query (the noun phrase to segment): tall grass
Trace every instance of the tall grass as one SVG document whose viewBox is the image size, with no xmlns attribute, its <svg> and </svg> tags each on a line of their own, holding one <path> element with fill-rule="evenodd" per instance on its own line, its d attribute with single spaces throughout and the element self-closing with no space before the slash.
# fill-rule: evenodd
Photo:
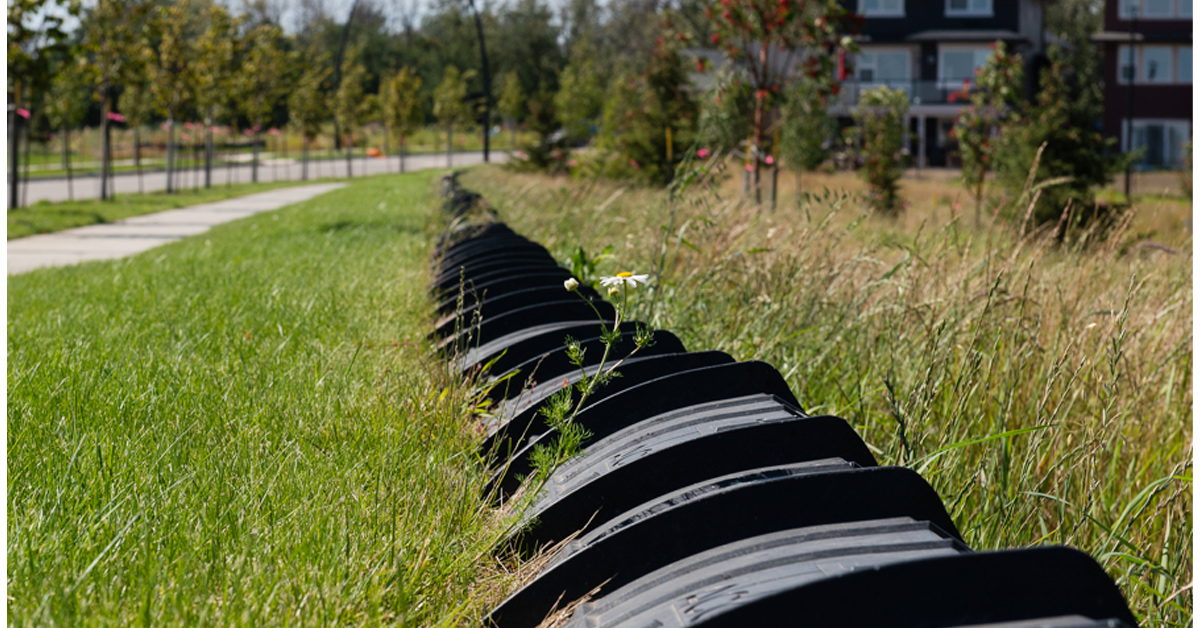
<svg viewBox="0 0 1200 628">
<path fill-rule="evenodd" d="M 434 172 L 362 180 L 306 203 L 221 226 L 210 232 L 124 260 L 45 270 L 8 278 L 8 621 L 14 625 L 273 625 L 453 624 L 480 611 L 469 591 L 501 529 L 478 498 L 484 478 L 468 423 L 469 390 L 432 357 L 425 336 L 433 322 L 427 289 Z"/>
<path fill-rule="evenodd" d="M 604 183 L 508 174 L 494 168 L 474 170 L 462 182 L 483 194 L 514 229 L 545 244 L 564 262 L 581 245 L 589 255 L 613 247 L 600 271 L 654 272 L 657 280 L 633 314 L 676 333 L 691 350 L 714 349 L 775 364 L 809 411 L 842 415 L 858 430 L 882 464 L 911 465 L 933 484 L 972 548 L 993 549 L 1048 543 L 1073 545 L 1091 553 L 1116 580 L 1145 627 L 1191 625 L 1192 534 L 1192 266 L 1191 237 L 1181 229 L 1189 211 L 1154 206 L 1101 241 L 1094 235 L 1085 246 L 1059 246 L 1047 232 L 994 224 L 978 229 L 954 210 L 953 199 L 962 191 L 943 181 L 905 181 L 902 193 L 912 204 L 899 221 L 867 214 L 853 194 L 786 195 L 777 210 L 770 213 L 741 201 L 734 182 L 700 176 L 688 190 L 666 193 Z M 834 176 L 821 183 L 855 188 Z"/>
</svg>

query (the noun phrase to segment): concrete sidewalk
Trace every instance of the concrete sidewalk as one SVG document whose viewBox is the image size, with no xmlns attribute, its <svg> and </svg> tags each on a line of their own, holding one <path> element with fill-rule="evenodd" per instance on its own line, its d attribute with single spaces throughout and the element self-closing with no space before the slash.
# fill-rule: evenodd
<svg viewBox="0 0 1200 628">
<path fill-rule="evenodd" d="M 344 186 L 343 182 L 278 189 L 222 201 L 129 218 L 110 223 L 87 226 L 50 234 L 45 234 L 12 240 L 7 242 L 7 272 L 11 275 L 49 266 L 71 265 L 85 261 L 120 258 L 147 250 L 186 237 L 202 233 L 216 225 L 306 200 Z"/>
</svg>

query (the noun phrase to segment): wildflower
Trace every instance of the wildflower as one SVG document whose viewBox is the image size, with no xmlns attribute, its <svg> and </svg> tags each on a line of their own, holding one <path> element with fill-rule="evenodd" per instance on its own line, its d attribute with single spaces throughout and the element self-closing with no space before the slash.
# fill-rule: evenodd
<svg viewBox="0 0 1200 628">
<path fill-rule="evenodd" d="M 765 160 L 765 161 L 768 165 L 772 165 L 774 164 L 774 160 L 772 156 L 768 155 Z"/>
<path fill-rule="evenodd" d="M 572 277 L 564 281 L 564 288 L 568 291 L 574 291 L 579 287 L 579 283 L 576 279 Z"/>
<path fill-rule="evenodd" d="M 706 158 L 710 155 L 710 151 L 704 148 L 700 148 L 702 149 L 697 150 L 697 157 L 702 159 Z"/>
<path fill-rule="evenodd" d="M 607 293 L 610 296 L 616 295 L 619 291 L 619 288 L 615 287 L 610 287 Z"/>
<path fill-rule="evenodd" d="M 635 289 L 639 284 L 648 284 L 649 275 L 645 274 L 638 275 L 625 271 L 611 277 L 602 277 L 600 281 L 601 285 L 605 287 L 610 287 L 609 293 L 612 294 L 617 287 L 626 285 Z"/>
</svg>

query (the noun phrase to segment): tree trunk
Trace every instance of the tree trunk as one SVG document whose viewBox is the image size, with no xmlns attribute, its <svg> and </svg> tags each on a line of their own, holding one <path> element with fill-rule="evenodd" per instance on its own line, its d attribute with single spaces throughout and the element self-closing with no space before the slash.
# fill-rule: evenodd
<svg viewBox="0 0 1200 628">
<path fill-rule="evenodd" d="M 510 121 L 511 143 L 511 150 L 515 150 L 517 147 L 517 131 L 516 120 Z"/>
<path fill-rule="evenodd" d="M 63 155 L 64 165 L 67 173 L 69 201 L 73 201 L 73 182 L 69 142 L 70 138 L 68 126 L 64 125 L 63 130 Z"/>
<path fill-rule="evenodd" d="M 25 151 L 24 176 L 22 182 L 22 206 L 28 205 L 28 190 L 30 165 L 31 147 L 32 142 L 31 131 L 32 131 L 31 124 L 25 125 Z"/>
<path fill-rule="evenodd" d="M 166 190 L 168 194 L 174 193 L 175 189 L 173 178 L 175 163 L 175 131 L 173 113 L 169 112 L 167 120 L 168 130 L 167 154 Z"/>
<path fill-rule="evenodd" d="M 452 167 L 452 160 L 451 156 L 452 150 L 452 145 L 453 129 L 452 125 L 447 125 L 447 167 Z"/>
<path fill-rule="evenodd" d="M 62 134 L 61 147 L 61 164 L 64 169 L 69 168 L 69 127 L 64 123 L 61 129 Z"/>
<path fill-rule="evenodd" d="M 212 107 L 209 107 L 205 118 L 205 159 L 204 168 L 205 170 L 204 185 L 206 189 L 211 188 L 212 179 L 213 143 L 212 126 L 213 122 Z"/>
<path fill-rule="evenodd" d="M 139 193 L 144 194 L 143 174 L 140 159 L 140 127 L 134 127 L 134 152 L 135 168 L 137 172 L 139 188 Z"/>
<path fill-rule="evenodd" d="M 490 132 L 491 86 L 491 77 L 481 19 L 479 12 L 475 5 L 474 0 L 468 0 L 474 15 L 481 61 L 481 75 L 484 94 L 484 103 L 482 124 L 483 128 L 483 159 L 485 163 L 489 162 Z"/>
<path fill-rule="evenodd" d="M 976 226 L 978 227 L 982 225 L 982 196 L 983 178 L 984 174 L 980 173 L 979 181 L 976 186 L 975 192 Z"/>
<path fill-rule="evenodd" d="M 407 137 L 400 137 L 400 172 L 403 173 L 406 171 L 405 167 L 406 147 Z"/>
<path fill-rule="evenodd" d="M 193 177 L 193 190 L 199 190 L 201 174 L 203 167 L 202 160 L 200 155 L 203 147 L 203 143 L 196 143 L 194 133 L 191 142 L 193 165 L 192 169 Z"/>
<path fill-rule="evenodd" d="M 308 169 L 309 147 L 309 139 L 305 136 L 303 145 L 302 162 L 302 181 L 308 181 Z"/>
<path fill-rule="evenodd" d="M 108 116 L 110 111 L 111 103 L 109 96 L 108 84 L 104 84 L 101 89 L 102 98 L 101 119 L 101 131 L 102 139 L 101 164 L 100 197 L 102 201 L 107 200 L 109 196 L 108 182 L 110 166 L 109 161 L 109 144 L 110 140 L 109 129 L 109 121 Z"/>
<path fill-rule="evenodd" d="M 347 176 L 349 178 L 353 177 L 352 170 L 352 137 L 348 132 L 343 141 L 345 148 Z"/>
<path fill-rule="evenodd" d="M 761 205 L 762 201 L 760 169 L 760 155 L 762 151 L 766 113 L 764 99 L 756 97 L 755 102 L 754 124 L 752 145 L 750 148 L 752 168 L 751 175 L 751 185 L 754 195 L 755 203 Z"/>
<path fill-rule="evenodd" d="M 259 124 L 255 123 L 254 130 L 251 136 L 252 140 L 252 183 L 258 183 L 258 144 L 257 140 L 258 136 L 258 130 Z"/>
<path fill-rule="evenodd" d="M 16 110 L 20 105 L 20 83 L 18 80 L 14 92 L 14 99 L 9 111 L 9 163 L 10 167 L 9 178 L 9 211 L 19 208 L 19 136 L 19 125 L 21 118 L 16 114 Z"/>
</svg>

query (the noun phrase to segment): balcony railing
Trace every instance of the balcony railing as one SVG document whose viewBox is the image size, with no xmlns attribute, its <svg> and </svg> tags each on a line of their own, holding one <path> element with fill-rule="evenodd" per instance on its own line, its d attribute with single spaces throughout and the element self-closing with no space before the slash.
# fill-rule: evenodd
<svg viewBox="0 0 1200 628">
<path fill-rule="evenodd" d="M 840 106 L 853 107 L 858 103 L 863 91 L 882 86 L 903 90 L 908 94 L 911 105 L 949 104 L 966 104 L 963 95 L 964 79 L 912 80 L 893 80 L 885 79 L 866 81 L 851 78 L 842 82 L 837 102 Z"/>
</svg>

